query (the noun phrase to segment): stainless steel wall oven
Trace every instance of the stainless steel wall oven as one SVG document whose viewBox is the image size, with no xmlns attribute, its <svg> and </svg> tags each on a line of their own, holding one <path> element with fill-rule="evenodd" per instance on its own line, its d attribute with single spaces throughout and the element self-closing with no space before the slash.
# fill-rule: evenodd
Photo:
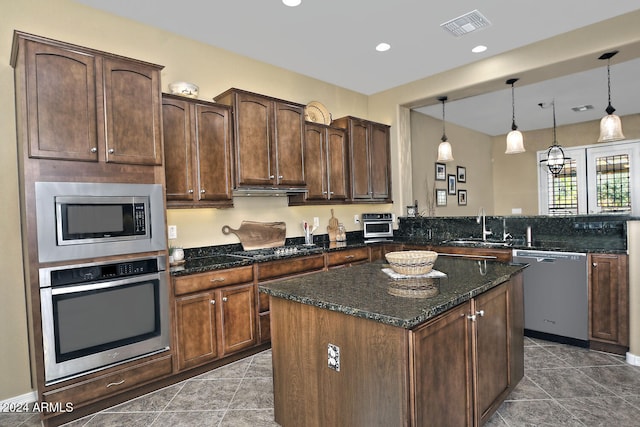
<svg viewBox="0 0 640 427">
<path fill-rule="evenodd" d="M 45 373 L 46 384 L 53 383 L 115 364 L 163 351 L 169 348 L 168 299 L 168 287 L 165 256 L 130 259 L 114 262 L 91 263 L 43 268 L 39 270 Z"/>
</svg>

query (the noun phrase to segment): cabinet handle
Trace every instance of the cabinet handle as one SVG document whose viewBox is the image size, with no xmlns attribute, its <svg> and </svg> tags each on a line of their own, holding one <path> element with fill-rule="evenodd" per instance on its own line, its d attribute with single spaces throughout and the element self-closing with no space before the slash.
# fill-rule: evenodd
<svg viewBox="0 0 640 427">
<path fill-rule="evenodd" d="M 201 189 L 200 192 L 201 194 L 205 194 L 206 190 L 205 189 Z"/>
<path fill-rule="evenodd" d="M 109 155 L 110 154 L 112 154 L 116 151 L 112 148 L 108 150 Z"/>
<path fill-rule="evenodd" d="M 345 259 L 350 259 L 355 257 L 355 255 L 348 255 L 343 258 Z"/>
<path fill-rule="evenodd" d="M 593 264 L 592 262 L 592 265 L 595 269 L 598 265 L 598 263 L 594 262 Z"/>
<path fill-rule="evenodd" d="M 217 282 L 224 282 L 226 279 L 223 277 L 218 277 L 220 278 L 216 278 L 210 279 L 210 282 L 216 283 Z"/>
<path fill-rule="evenodd" d="M 222 301 L 223 299 L 223 302 L 227 302 L 228 300 L 228 298 L 227 297 L 223 297 Z"/>
<path fill-rule="evenodd" d="M 210 304 L 212 305 L 216 305 L 215 304 L 216 301 L 212 299 L 211 301 L 210 299 Z"/>
<path fill-rule="evenodd" d="M 276 177 L 274 175 L 270 175 L 269 178 L 269 179 L 273 179 Z"/>
<path fill-rule="evenodd" d="M 121 385 L 125 382 L 125 379 L 122 380 L 118 382 L 114 382 L 110 383 L 106 386 L 108 388 L 112 386 L 116 386 Z"/>
<path fill-rule="evenodd" d="M 331 195 L 336 194 L 332 191 L 328 193 Z"/>
<path fill-rule="evenodd" d="M 323 191 L 322 194 L 328 194 L 328 192 L 327 191 Z"/>
<path fill-rule="evenodd" d="M 194 192 L 194 190 L 193 189 L 189 189 L 188 192 L 189 194 L 193 194 Z"/>
<path fill-rule="evenodd" d="M 280 175 L 279 174 L 278 179 L 283 179 L 283 177 L 284 176 Z"/>
<path fill-rule="evenodd" d="M 95 153 L 97 152 L 97 148 L 95 147 L 91 148 L 90 151 L 91 153 Z"/>
<path fill-rule="evenodd" d="M 471 315 L 468 315 L 467 318 L 473 322 L 475 322 L 477 317 L 476 316 L 475 314 Z"/>
<path fill-rule="evenodd" d="M 476 314 L 480 316 L 481 317 L 483 317 L 485 314 L 484 310 L 479 310 L 481 311 L 476 311 Z"/>
</svg>

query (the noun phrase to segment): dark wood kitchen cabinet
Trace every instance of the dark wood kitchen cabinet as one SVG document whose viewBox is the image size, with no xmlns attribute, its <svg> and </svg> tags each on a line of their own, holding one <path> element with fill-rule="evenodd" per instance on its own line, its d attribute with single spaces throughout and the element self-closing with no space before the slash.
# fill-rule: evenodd
<svg viewBox="0 0 640 427">
<path fill-rule="evenodd" d="M 18 115 L 25 122 L 24 136 L 28 141 L 29 157 L 36 158 L 145 165 L 162 165 L 161 99 L 160 66 L 23 33 L 15 32 L 12 64 L 21 77 L 17 79 L 17 93 L 22 99 Z"/>
<path fill-rule="evenodd" d="M 203 364 L 253 346 L 257 344 L 256 286 L 253 282 L 253 265 L 237 268 L 173 278 L 174 286 L 176 317 L 177 364 L 179 371 Z"/>
<path fill-rule="evenodd" d="M 515 275 L 510 281 L 488 291 L 467 302 L 452 309 L 445 314 L 415 330 L 413 336 L 414 379 L 416 401 L 414 407 L 415 425 L 479 426 L 485 423 L 524 375 L 522 285 L 522 275 Z"/>
<path fill-rule="evenodd" d="M 303 188 L 306 184 L 303 161 L 304 125 L 304 106 L 299 104 L 236 89 L 230 89 L 214 98 L 216 102 L 233 106 L 234 116 L 235 183 L 237 187 L 266 187 L 270 188 L 299 187 Z"/>
<path fill-rule="evenodd" d="M 217 207 L 232 206 L 232 169 L 231 110 L 229 106 L 189 99 L 174 95 L 163 94 L 163 127 L 165 162 L 166 190 L 167 206 L 172 207 Z"/>
<path fill-rule="evenodd" d="M 589 332 L 590 348 L 624 355 L 628 350 L 629 342 L 629 294 L 628 255 L 622 254 L 608 254 L 592 253 L 588 255 L 589 309 Z"/>
<path fill-rule="evenodd" d="M 350 171 L 350 200 L 357 202 L 370 202 L 391 203 L 390 133 L 390 126 L 353 117 L 347 116 L 333 121 L 332 125 L 341 128 L 346 129 L 349 141 Z"/>
<path fill-rule="evenodd" d="M 308 190 L 306 194 L 290 196 L 290 205 L 301 203 L 313 204 L 318 203 L 337 203 L 344 202 L 348 196 L 348 156 L 346 135 L 344 130 L 316 123 L 305 122 L 304 159 L 305 176 Z"/>
</svg>

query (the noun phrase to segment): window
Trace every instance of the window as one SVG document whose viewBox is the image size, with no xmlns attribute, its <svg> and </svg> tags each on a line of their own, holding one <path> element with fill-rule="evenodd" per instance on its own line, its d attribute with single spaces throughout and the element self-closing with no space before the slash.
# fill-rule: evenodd
<svg viewBox="0 0 640 427">
<path fill-rule="evenodd" d="M 640 147 L 640 141 L 609 143 L 563 149 L 566 157 L 571 158 L 557 177 L 549 173 L 545 163 L 540 163 L 539 174 L 539 199 L 540 213 L 550 215 L 603 214 L 610 213 L 638 215 L 639 209 L 640 186 L 633 187 L 633 183 L 640 183 Z M 538 159 L 546 158 L 546 150 L 538 152 Z"/>
</svg>

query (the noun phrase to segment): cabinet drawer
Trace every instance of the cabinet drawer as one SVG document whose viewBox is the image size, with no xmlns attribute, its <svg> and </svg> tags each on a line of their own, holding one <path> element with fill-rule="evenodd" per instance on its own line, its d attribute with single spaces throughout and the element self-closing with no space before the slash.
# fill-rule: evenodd
<svg viewBox="0 0 640 427">
<path fill-rule="evenodd" d="M 152 360 L 127 368 L 101 376 L 77 383 L 58 389 L 49 392 L 45 392 L 43 398 L 47 402 L 54 403 L 59 402 L 64 408 L 64 403 L 70 402 L 75 406 L 83 403 L 102 398 L 133 388 L 160 377 L 171 374 L 172 370 L 172 358 L 170 354 L 157 359 Z"/>
<path fill-rule="evenodd" d="M 180 295 L 234 284 L 251 282 L 253 279 L 253 265 L 230 269 L 220 270 L 211 272 L 174 278 L 174 295 Z"/>
<path fill-rule="evenodd" d="M 324 268 L 324 254 L 315 255 L 290 259 L 286 259 L 258 264 L 258 280 L 261 281 L 268 279 L 292 275 L 307 272 L 320 270 Z"/>
<path fill-rule="evenodd" d="M 328 253 L 328 265 L 333 266 L 369 260 L 369 247 L 363 247 L 361 248 L 357 248 Z"/>
</svg>

